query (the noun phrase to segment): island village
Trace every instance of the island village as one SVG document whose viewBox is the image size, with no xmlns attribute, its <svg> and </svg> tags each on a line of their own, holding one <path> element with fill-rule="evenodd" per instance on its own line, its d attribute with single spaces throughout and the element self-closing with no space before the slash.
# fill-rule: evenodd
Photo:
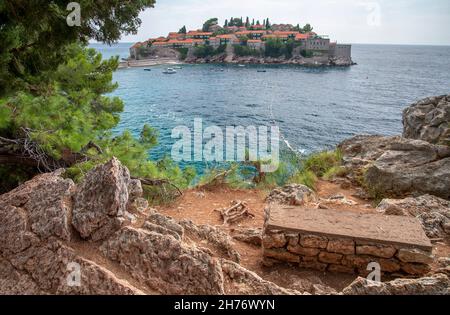
<svg viewBox="0 0 450 315">
<path fill-rule="evenodd" d="M 353 64 L 350 44 L 341 44 L 330 40 L 329 36 L 316 34 L 309 23 L 303 27 L 286 24 L 271 24 L 268 18 L 262 22 L 251 20 L 247 17 L 246 21 L 242 18 L 233 18 L 226 20 L 224 26 L 220 26 L 217 18 L 213 18 L 205 22 L 202 29 L 188 31 L 184 25 L 178 32 L 171 32 L 165 37 L 151 38 L 146 41 L 135 43 L 130 49 L 130 58 L 121 65 L 124 66 L 141 66 L 158 64 L 176 60 L 188 63 L 215 63 L 258 64 L 294 64 L 314 66 L 349 66 Z"/>
</svg>

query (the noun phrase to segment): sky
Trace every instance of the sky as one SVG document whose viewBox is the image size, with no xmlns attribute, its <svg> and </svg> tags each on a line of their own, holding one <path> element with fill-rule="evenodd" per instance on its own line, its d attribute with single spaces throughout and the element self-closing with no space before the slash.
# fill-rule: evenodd
<svg viewBox="0 0 450 315">
<path fill-rule="evenodd" d="M 203 22 L 212 17 L 218 17 L 222 26 L 226 18 L 235 17 L 248 17 L 262 20 L 268 17 L 272 23 L 311 24 L 317 33 L 323 35 L 329 35 L 331 39 L 343 43 L 401 44 L 440 45 L 450 45 L 450 0 L 221 0 L 156 0 L 155 8 L 148 9 L 140 15 L 142 22 L 138 34 L 122 36 L 121 42 L 132 42 L 143 41 L 153 37 L 166 36 L 171 31 L 177 31 L 185 24 L 188 30 L 201 28 Z"/>
</svg>

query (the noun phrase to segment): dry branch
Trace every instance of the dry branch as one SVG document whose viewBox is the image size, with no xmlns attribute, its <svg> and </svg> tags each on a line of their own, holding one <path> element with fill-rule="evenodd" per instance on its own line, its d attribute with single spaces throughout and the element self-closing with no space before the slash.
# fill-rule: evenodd
<svg viewBox="0 0 450 315">
<path fill-rule="evenodd" d="M 251 213 L 246 203 L 241 201 L 234 201 L 232 202 L 231 203 L 231 207 L 223 209 L 217 209 L 213 210 L 216 211 L 220 213 L 222 217 L 223 221 L 223 225 L 229 225 L 243 220 L 250 217 L 254 219 L 255 215 Z"/>
</svg>

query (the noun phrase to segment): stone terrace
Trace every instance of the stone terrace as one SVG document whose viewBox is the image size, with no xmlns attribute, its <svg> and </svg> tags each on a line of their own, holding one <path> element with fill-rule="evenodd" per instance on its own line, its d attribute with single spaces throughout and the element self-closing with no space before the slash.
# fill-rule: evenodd
<svg viewBox="0 0 450 315">
<path fill-rule="evenodd" d="M 417 218 L 352 213 L 332 210 L 311 209 L 273 204 L 267 210 L 263 240 L 264 258 L 266 264 L 282 261 L 297 264 L 302 268 L 316 269 L 322 271 L 368 274 L 367 267 L 372 261 L 380 264 L 382 273 L 420 276 L 427 273 L 433 260 L 431 255 L 432 246 Z"/>
</svg>

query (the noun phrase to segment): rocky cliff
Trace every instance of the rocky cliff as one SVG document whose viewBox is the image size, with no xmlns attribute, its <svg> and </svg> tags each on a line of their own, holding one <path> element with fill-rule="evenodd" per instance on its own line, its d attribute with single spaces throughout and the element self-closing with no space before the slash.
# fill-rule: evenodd
<svg viewBox="0 0 450 315">
<path fill-rule="evenodd" d="M 178 222 L 149 208 L 146 200 L 142 199 L 142 187 L 139 181 L 131 180 L 128 170 L 115 158 L 88 173 L 79 185 L 63 177 L 64 170 L 38 176 L 12 191 L 0 197 L 0 294 L 300 294 L 300 292 L 285 289 L 263 279 L 238 264 L 239 256 L 230 246 L 231 238 L 213 227 L 197 226 L 190 221 Z M 202 247 L 205 242 L 213 244 L 208 248 Z"/>
<path fill-rule="evenodd" d="M 341 143 L 339 147 L 343 154 L 344 164 L 348 172 L 347 178 L 357 184 L 362 185 L 370 196 L 377 199 L 382 198 L 391 198 L 382 200 L 378 207 L 379 211 L 387 215 L 402 215 L 419 217 L 429 238 L 447 238 L 450 234 L 450 168 L 450 148 L 448 140 L 450 121 L 450 95 L 427 98 L 408 107 L 403 111 L 404 132 L 402 136 L 387 137 L 381 136 L 357 136 Z"/>
</svg>

